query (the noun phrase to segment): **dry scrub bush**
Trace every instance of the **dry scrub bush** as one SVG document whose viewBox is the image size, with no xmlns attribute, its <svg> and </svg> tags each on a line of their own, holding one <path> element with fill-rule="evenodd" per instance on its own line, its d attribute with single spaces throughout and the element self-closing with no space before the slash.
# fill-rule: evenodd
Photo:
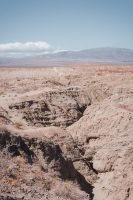
<svg viewBox="0 0 133 200">
<path fill-rule="evenodd" d="M 25 127 L 24 121 L 22 121 L 22 119 L 18 117 L 17 117 L 13 123 L 13 126 L 18 129 L 23 129 L 24 125 Z"/>
<path fill-rule="evenodd" d="M 61 197 L 64 199 L 71 200 L 75 200 L 80 199 L 85 200 L 87 196 L 87 194 L 85 192 L 81 191 L 81 190 L 78 185 L 73 183 L 69 181 L 64 181 L 66 182 L 60 181 L 56 181 L 53 186 L 53 187 L 52 191 L 54 192 L 56 196 Z"/>
<path fill-rule="evenodd" d="M 16 122 L 13 124 L 15 128 L 20 129 L 22 129 L 23 125 L 24 124 L 20 122 Z"/>
</svg>

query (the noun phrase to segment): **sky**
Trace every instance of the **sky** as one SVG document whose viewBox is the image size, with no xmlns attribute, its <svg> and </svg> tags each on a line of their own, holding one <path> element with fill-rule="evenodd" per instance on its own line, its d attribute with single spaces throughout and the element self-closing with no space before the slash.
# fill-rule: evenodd
<svg viewBox="0 0 133 200">
<path fill-rule="evenodd" d="M 101 47 L 113 47 L 128 48 L 133 49 L 133 0 L 0 0 L 0 53 L 7 52 L 13 53 L 18 52 L 41 52 L 49 52 L 61 50 L 78 50 L 94 48 Z"/>
</svg>

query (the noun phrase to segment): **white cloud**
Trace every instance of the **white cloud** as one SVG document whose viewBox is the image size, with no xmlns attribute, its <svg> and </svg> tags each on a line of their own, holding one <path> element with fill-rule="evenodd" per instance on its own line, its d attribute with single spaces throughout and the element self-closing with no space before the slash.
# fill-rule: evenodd
<svg viewBox="0 0 133 200">
<path fill-rule="evenodd" d="M 0 58 L 3 57 L 13 57 L 15 58 L 31 56 L 44 55 L 42 54 L 54 53 L 52 54 L 59 52 L 65 51 L 66 50 L 56 49 L 52 47 L 51 46 L 51 45 L 46 42 L 42 41 L 37 41 L 39 42 L 24 42 L 26 43 L 18 42 L 10 43 L 0 44 Z"/>
<path fill-rule="evenodd" d="M 25 52 L 46 52 L 44 51 L 48 52 L 51 51 L 49 52 L 53 51 L 52 47 L 46 42 L 39 41 L 37 42 L 27 42 L 23 43 L 19 42 L 11 43 L 0 44 L 0 52 L 3 53 L 7 52 L 10 53 L 14 52 L 18 53 Z"/>
</svg>

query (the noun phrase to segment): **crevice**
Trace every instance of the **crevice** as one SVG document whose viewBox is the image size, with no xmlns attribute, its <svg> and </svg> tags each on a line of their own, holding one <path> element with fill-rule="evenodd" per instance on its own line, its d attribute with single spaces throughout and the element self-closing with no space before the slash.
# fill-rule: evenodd
<svg viewBox="0 0 133 200">
<path fill-rule="evenodd" d="M 90 160 L 88 160 L 83 157 L 85 153 L 85 152 L 84 148 L 79 147 L 77 143 L 75 141 L 75 148 L 77 148 L 79 152 L 81 158 L 79 159 L 78 160 L 82 160 L 88 167 L 88 168 L 94 172 L 96 174 L 98 174 L 98 172 L 95 168 L 94 170 L 92 159 L 93 161 L 93 155 Z M 73 162 L 76 162 L 77 160 L 76 158 Z"/>
<path fill-rule="evenodd" d="M 82 117 L 85 110 L 86 110 L 87 106 L 88 105 L 81 105 L 83 106 L 78 106 L 78 110 L 81 114 L 82 112 Z"/>
<path fill-rule="evenodd" d="M 93 192 L 94 186 L 85 180 L 85 177 L 77 171 L 77 177 L 78 183 L 80 186 L 82 190 L 84 190 L 88 195 L 89 193 L 89 200 L 93 200 L 94 198 L 94 194 Z M 77 148 L 80 154 L 80 158 L 81 157 L 79 160 L 83 161 L 88 167 L 88 169 L 92 171 L 95 175 L 98 175 L 98 171 L 93 167 L 93 162 L 91 162 L 83 158 L 83 156 L 85 152 L 83 148 L 80 148 L 76 142 L 75 143 L 75 148 Z M 78 161 L 76 160 L 72 161 L 74 162 Z M 92 158 L 91 161 L 93 158 L 92 156 Z M 82 149 L 82 151 L 80 150 Z"/>
<path fill-rule="evenodd" d="M 128 188 L 127 191 L 127 196 L 125 197 L 129 198 L 130 194 L 129 196 L 130 190 L 130 188 Z"/>
<path fill-rule="evenodd" d="M 89 165 L 92 171 L 96 174 L 98 174 L 98 172 L 93 166 L 93 162 L 89 162 Z"/>
<path fill-rule="evenodd" d="M 92 140 L 95 140 L 100 138 L 97 136 L 90 136 L 86 138 L 86 142 L 89 143 L 91 139 Z"/>
<path fill-rule="evenodd" d="M 78 183 L 83 191 L 85 191 L 88 195 L 89 193 L 89 199 L 92 200 L 93 200 L 94 196 L 93 191 L 94 186 L 93 186 L 85 180 L 85 177 L 78 172 L 77 173 L 77 179 Z"/>
</svg>

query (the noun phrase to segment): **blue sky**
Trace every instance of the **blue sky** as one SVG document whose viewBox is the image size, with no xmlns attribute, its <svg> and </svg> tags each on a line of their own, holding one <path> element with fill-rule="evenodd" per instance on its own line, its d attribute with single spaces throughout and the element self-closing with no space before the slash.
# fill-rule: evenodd
<svg viewBox="0 0 133 200">
<path fill-rule="evenodd" d="M 33 46 L 38 48 L 38 41 L 43 42 L 47 42 L 44 45 L 44 49 L 54 49 L 79 50 L 100 47 L 118 47 L 129 48 L 133 49 L 133 0 L 0 0 L 0 44 L 11 43 L 8 49 L 12 49 L 20 45 L 21 47 L 30 42 L 27 52 Z M 16 46 L 12 46 L 15 42 Z M 50 48 L 46 45 L 51 45 Z M 5 47 L 4 51 L 7 49 Z"/>
</svg>

